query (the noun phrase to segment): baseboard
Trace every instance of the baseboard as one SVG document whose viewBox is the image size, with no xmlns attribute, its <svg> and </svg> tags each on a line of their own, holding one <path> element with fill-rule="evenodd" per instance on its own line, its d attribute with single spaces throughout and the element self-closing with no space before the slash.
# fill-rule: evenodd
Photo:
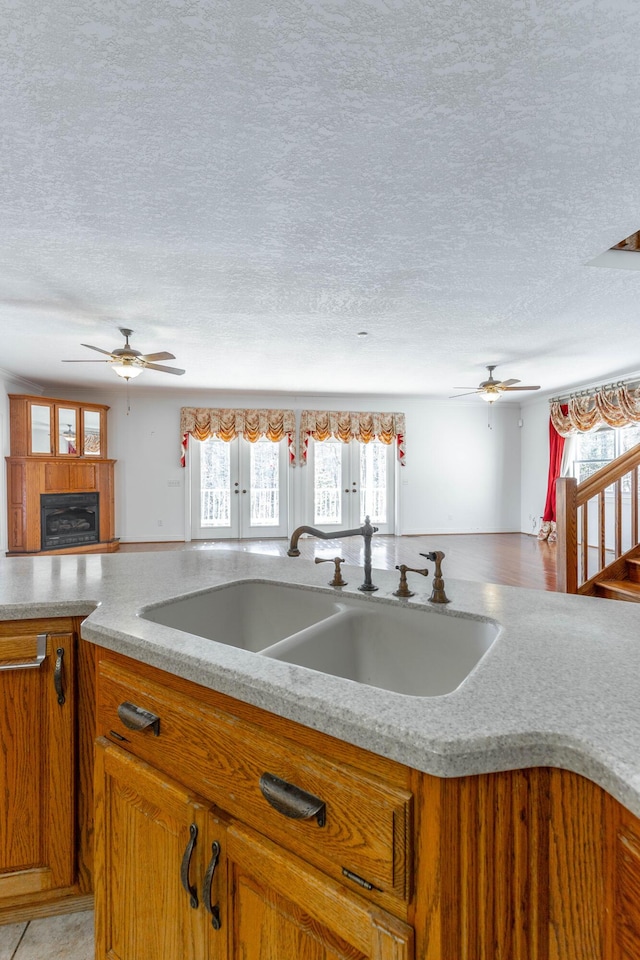
<svg viewBox="0 0 640 960">
<path fill-rule="evenodd" d="M 178 542 L 185 542 L 184 537 L 180 536 L 168 536 L 164 536 L 154 537 L 150 536 L 123 538 L 121 536 L 118 541 L 122 544 L 133 543 L 155 543 Z"/>
</svg>

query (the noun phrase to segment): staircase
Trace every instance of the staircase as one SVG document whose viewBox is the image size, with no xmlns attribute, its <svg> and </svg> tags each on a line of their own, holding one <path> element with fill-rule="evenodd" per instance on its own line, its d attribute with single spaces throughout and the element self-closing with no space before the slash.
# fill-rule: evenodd
<svg viewBox="0 0 640 960">
<path fill-rule="evenodd" d="M 557 592 L 600 596 L 640 603 L 640 570 L 639 505 L 640 443 L 595 473 L 580 484 L 573 478 L 559 478 L 556 483 L 557 569 Z"/>
<path fill-rule="evenodd" d="M 627 577 L 623 579 L 603 579 L 595 582 L 595 595 L 607 598 L 640 603 L 640 557 L 625 560 Z"/>
</svg>

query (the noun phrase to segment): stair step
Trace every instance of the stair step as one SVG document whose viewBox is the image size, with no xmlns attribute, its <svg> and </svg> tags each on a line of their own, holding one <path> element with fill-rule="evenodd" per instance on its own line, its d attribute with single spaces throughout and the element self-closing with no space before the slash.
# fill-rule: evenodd
<svg viewBox="0 0 640 960">
<path fill-rule="evenodd" d="M 626 561 L 629 580 L 640 584 L 640 558 L 633 558 Z"/>
<path fill-rule="evenodd" d="M 596 595 L 602 597 L 640 603 L 640 582 L 636 583 L 629 580 L 607 580 L 596 583 Z"/>
</svg>

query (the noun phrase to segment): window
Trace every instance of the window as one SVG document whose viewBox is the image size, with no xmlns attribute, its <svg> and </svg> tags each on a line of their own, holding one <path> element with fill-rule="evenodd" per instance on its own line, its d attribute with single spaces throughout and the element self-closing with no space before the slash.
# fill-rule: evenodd
<svg viewBox="0 0 640 960">
<path fill-rule="evenodd" d="M 619 428 L 604 427 L 600 429 L 577 435 L 575 439 L 575 457 L 573 461 L 573 475 L 579 483 L 585 480 L 602 467 L 630 449 L 640 443 L 640 424 L 633 424 Z M 629 492 L 629 476 L 624 476 L 623 481 L 623 492 Z"/>
</svg>

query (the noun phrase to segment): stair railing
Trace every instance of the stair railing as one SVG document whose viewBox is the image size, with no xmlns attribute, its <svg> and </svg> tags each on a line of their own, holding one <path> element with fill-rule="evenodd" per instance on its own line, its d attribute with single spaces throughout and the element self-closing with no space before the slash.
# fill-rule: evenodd
<svg viewBox="0 0 640 960">
<path fill-rule="evenodd" d="M 593 594 L 598 580 L 607 578 L 618 579 L 624 575 L 626 558 L 638 553 L 638 469 L 640 465 L 640 443 L 597 471 L 580 484 L 573 477 L 560 477 L 556 482 L 557 570 L 557 592 Z"/>
</svg>

